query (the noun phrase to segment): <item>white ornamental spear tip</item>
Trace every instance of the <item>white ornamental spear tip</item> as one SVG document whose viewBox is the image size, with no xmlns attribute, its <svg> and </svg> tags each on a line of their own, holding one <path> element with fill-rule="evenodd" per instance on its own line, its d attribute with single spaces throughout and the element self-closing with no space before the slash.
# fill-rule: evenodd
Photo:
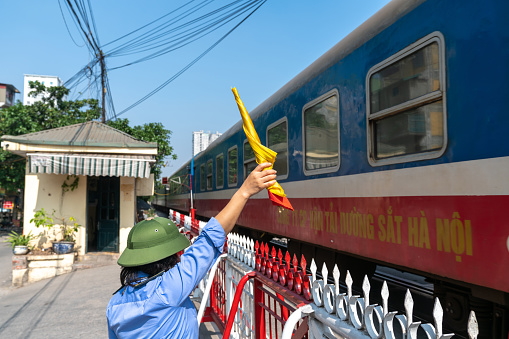
<svg viewBox="0 0 509 339">
<path fill-rule="evenodd" d="M 476 318 L 475 313 L 474 311 L 471 311 L 469 316 L 468 323 L 468 331 L 469 339 L 477 339 L 478 334 L 479 336 L 478 322 Z"/>
<path fill-rule="evenodd" d="M 413 299 L 409 290 L 408 288 L 407 291 L 405 295 L 404 304 L 405 309 L 406 311 L 407 321 L 408 327 L 413 321 L 413 310 L 414 304 Z"/>
<path fill-rule="evenodd" d="M 327 283 L 328 277 L 328 270 L 326 265 L 325 262 L 323 264 L 321 274 L 322 272 L 322 278 L 324 283 L 324 287 Z"/>
<path fill-rule="evenodd" d="M 381 294 L 383 302 L 383 312 L 384 318 L 387 314 L 388 312 L 388 308 L 389 290 L 386 281 L 384 281 L 381 292 Z"/>
<path fill-rule="evenodd" d="M 436 298 L 433 310 L 433 316 L 435 325 L 435 329 L 437 338 L 441 338 L 443 333 L 442 330 L 443 314 L 443 310 L 440 302 L 438 298 Z"/>
<path fill-rule="evenodd" d="M 362 286 L 362 289 L 364 294 L 365 306 L 369 306 L 369 302 L 370 284 L 367 275 L 365 275 L 364 278 Z"/>
<path fill-rule="evenodd" d="M 352 296 L 352 290 L 353 280 L 349 271 L 348 269 L 346 277 L 345 282 L 347 286 L 347 294 L 350 299 Z"/>
<path fill-rule="evenodd" d="M 333 270 L 333 274 L 335 287 L 335 295 L 337 296 L 339 293 L 339 284 L 340 272 L 337 265 L 335 265 Z"/>
<path fill-rule="evenodd" d="M 316 264 L 314 260 L 314 258 L 312 258 L 312 262 L 311 263 L 310 268 L 312 275 L 313 282 L 316 281 L 316 274 L 317 268 Z"/>
</svg>

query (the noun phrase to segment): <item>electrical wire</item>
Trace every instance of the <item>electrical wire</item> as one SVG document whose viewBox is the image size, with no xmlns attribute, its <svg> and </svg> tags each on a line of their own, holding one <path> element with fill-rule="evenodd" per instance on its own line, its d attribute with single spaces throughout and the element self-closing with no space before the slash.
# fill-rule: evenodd
<svg viewBox="0 0 509 339">
<path fill-rule="evenodd" d="M 74 39 L 70 31 L 66 20 L 61 6 L 60 0 L 58 0 L 58 2 L 61 14 L 65 25 L 68 33 L 71 39 L 77 47 L 84 47 L 85 45 L 86 44 L 80 45 L 74 40 Z"/>
<path fill-rule="evenodd" d="M 124 114 L 128 111 L 132 109 L 140 104 L 161 90 L 177 78 L 186 71 L 207 54 L 228 36 L 238 27 L 254 13 L 268 0 L 263 0 L 258 6 L 241 21 L 230 30 L 200 55 L 179 71 L 155 89 L 146 95 L 117 114 L 117 117 Z"/>
<path fill-rule="evenodd" d="M 93 13 L 90 0 L 66 0 L 67 8 L 91 56 L 90 61 L 68 80 L 63 84 L 70 89 L 75 89 L 84 85 L 84 90 L 78 92 L 77 98 L 82 97 L 87 90 L 92 93 L 92 97 L 100 98 L 105 90 L 105 101 L 102 105 L 108 108 L 108 114 L 107 121 L 115 119 L 143 102 L 172 82 L 207 54 L 229 35 L 264 4 L 268 0 L 235 0 L 200 15 L 199 11 L 204 11 L 207 6 L 215 1 L 205 0 L 198 2 L 191 0 L 185 3 L 176 9 L 102 46 L 100 44 L 97 27 Z M 202 53 L 158 87 L 117 114 L 115 108 L 108 73 L 115 70 L 157 58 L 184 47 L 218 30 L 239 17 L 243 17 L 238 23 Z M 124 57 L 140 54 L 146 54 L 136 59 L 114 67 L 106 67 L 106 60 L 113 57 Z M 106 51 L 102 50 L 107 46 L 111 48 Z"/>
<path fill-rule="evenodd" d="M 111 44 L 121 40 L 141 30 L 166 17 L 183 8 L 195 0 L 192 0 L 187 3 L 174 10 L 145 25 L 138 28 L 110 42 L 102 46 L 105 47 Z"/>
<path fill-rule="evenodd" d="M 187 17 L 192 13 L 182 13 L 183 16 L 174 21 L 169 21 L 163 25 L 157 27 L 149 33 L 140 38 L 136 38 L 120 47 L 106 53 L 110 56 L 128 55 L 146 51 L 148 46 L 149 47 L 156 45 L 155 47 L 160 47 L 165 45 L 160 43 L 168 39 L 170 41 L 181 34 L 184 39 L 187 35 L 183 35 L 186 31 L 184 29 L 219 13 L 228 9 L 236 4 L 241 3 L 237 8 L 241 8 L 245 3 L 250 4 L 260 0 L 236 0 L 224 6 L 184 23 L 179 26 L 170 29 L 169 27 Z M 203 6 L 209 3 L 209 1 L 198 4 Z M 162 38 L 172 33 L 176 34 L 163 39 Z M 224 16 L 221 20 L 227 20 L 229 16 Z M 184 30 L 182 33 L 175 33 L 181 30 Z"/>
<path fill-rule="evenodd" d="M 202 38 L 212 33 L 230 22 L 247 11 L 254 6 L 252 5 L 246 8 L 246 6 L 242 8 L 243 12 L 236 12 L 234 16 L 230 18 L 226 21 L 221 20 L 216 22 L 221 24 L 214 28 L 215 29 L 210 29 L 210 27 L 206 27 L 202 30 L 199 31 L 194 34 L 189 36 L 185 42 L 186 43 L 178 43 L 171 45 L 167 48 L 134 61 L 123 65 L 112 68 L 111 70 L 114 70 L 133 65 L 142 62 L 150 60 L 155 58 L 169 53 L 184 47 L 189 44 Z M 192 39 L 190 38 L 195 37 Z"/>
</svg>

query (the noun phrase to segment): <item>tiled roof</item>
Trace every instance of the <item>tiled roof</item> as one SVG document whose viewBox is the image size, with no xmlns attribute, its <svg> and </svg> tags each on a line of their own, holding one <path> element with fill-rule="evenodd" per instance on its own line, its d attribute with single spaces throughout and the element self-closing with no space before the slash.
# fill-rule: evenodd
<svg viewBox="0 0 509 339">
<path fill-rule="evenodd" d="M 5 135 L 1 137 L 2 140 L 15 142 L 23 144 L 59 145 L 80 146 L 113 147 L 147 147 L 145 148 L 157 147 L 157 143 L 141 141 L 123 132 L 97 121 L 90 121 L 88 122 L 62 127 L 38 132 L 15 136 Z"/>
</svg>

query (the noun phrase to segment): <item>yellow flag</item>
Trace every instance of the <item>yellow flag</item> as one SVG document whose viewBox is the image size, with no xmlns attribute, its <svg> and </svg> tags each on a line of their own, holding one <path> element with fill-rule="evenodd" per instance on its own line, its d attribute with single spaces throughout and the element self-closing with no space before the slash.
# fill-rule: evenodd
<svg viewBox="0 0 509 339">
<path fill-rule="evenodd" d="M 277 153 L 261 144 L 259 137 L 253 125 L 252 121 L 239 96 L 236 88 L 232 88 L 233 93 L 243 121 L 243 128 L 249 143 L 254 151 L 257 163 L 260 164 L 266 162 L 273 164 L 265 169 L 272 169 Z M 293 210 L 293 209 L 286 196 L 281 186 L 277 182 L 268 188 L 269 192 L 269 196 L 273 203 L 280 206 Z"/>
</svg>

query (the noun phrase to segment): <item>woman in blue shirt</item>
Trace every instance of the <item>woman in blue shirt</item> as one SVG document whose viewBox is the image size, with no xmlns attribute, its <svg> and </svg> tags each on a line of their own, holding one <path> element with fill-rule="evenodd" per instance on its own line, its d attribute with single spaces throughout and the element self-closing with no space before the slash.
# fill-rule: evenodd
<svg viewBox="0 0 509 339">
<path fill-rule="evenodd" d="M 122 286 L 114 295 L 107 306 L 107 314 L 109 338 L 198 338 L 197 312 L 189 296 L 223 250 L 226 235 L 231 231 L 247 201 L 250 197 L 275 183 L 276 170 L 263 170 L 272 164 L 263 162 L 253 171 L 219 214 L 210 220 L 192 246 L 181 255 L 182 251 L 189 246 L 189 242 L 183 234 L 179 233 L 174 223 L 167 218 L 156 218 L 138 223 L 131 230 L 128 236 L 127 246 L 117 262 L 122 268 L 120 278 Z"/>
</svg>

